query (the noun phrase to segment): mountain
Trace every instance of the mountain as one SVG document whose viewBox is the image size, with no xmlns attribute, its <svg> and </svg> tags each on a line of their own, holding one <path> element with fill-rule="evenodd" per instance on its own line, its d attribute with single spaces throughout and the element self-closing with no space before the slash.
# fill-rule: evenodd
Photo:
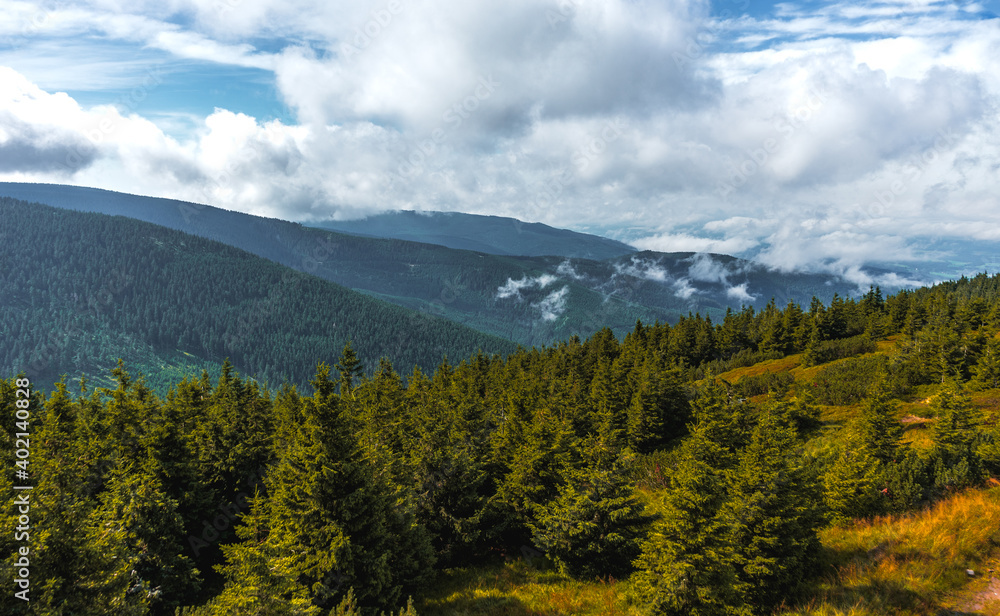
<svg viewBox="0 0 1000 616">
<path fill-rule="evenodd" d="M 556 228 L 540 223 L 529 223 L 507 217 L 475 215 L 455 212 L 431 212 L 395 211 L 376 215 L 360 220 L 338 221 L 333 220 L 311 223 L 308 226 L 357 235 L 429 243 L 457 249 L 471 250 L 497 255 L 524 256 L 557 256 L 601 260 L 624 256 L 636 252 L 634 248 L 623 243 L 603 237 Z"/>
<path fill-rule="evenodd" d="M 408 308 L 443 317 L 526 346 L 551 344 L 577 334 L 585 338 L 607 326 L 620 336 L 632 329 L 636 320 L 674 322 L 690 312 L 721 318 L 728 307 L 746 305 L 763 308 L 772 297 L 782 305 L 790 299 L 804 303 L 814 296 L 828 302 L 834 293 L 845 295 L 857 292 L 856 286 L 835 276 L 775 272 L 757 264 L 722 255 L 640 252 L 600 260 L 555 256 L 509 256 L 455 249 L 426 243 L 351 235 L 190 203 L 70 186 L 0 183 L 0 194 L 63 208 L 128 216 L 220 242 Z"/>
<path fill-rule="evenodd" d="M 177 376 L 204 368 L 215 370 L 227 357 L 242 372 L 276 384 L 281 382 L 304 383 L 314 374 L 317 361 L 336 362 L 349 339 L 367 368 L 376 368 L 380 357 L 387 357 L 404 373 L 416 365 L 432 370 L 446 356 L 463 358 L 477 352 L 506 354 L 514 350 L 514 344 L 448 321 L 401 308 L 223 244 L 129 218 L 71 211 L 0 197 L 0 340 L 0 372 L 9 375 L 26 368 L 31 379 L 51 383 L 63 374 L 107 375 L 120 356 L 132 367 L 166 383 Z"/>
</svg>

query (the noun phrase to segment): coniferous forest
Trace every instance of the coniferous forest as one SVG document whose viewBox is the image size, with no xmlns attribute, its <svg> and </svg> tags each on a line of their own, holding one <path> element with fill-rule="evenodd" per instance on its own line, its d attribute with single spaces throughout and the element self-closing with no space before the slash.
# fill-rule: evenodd
<svg viewBox="0 0 1000 616">
<path fill-rule="evenodd" d="M 7 375 L 23 369 L 46 390 L 65 373 L 75 382 L 82 373 L 109 386 L 110 371 L 123 356 L 146 375 L 149 385 L 162 396 L 185 375 L 207 368 L 215 375 L 227 358 L 238 368 L 261 382 L 307 384 L 318 358 L 333 362 L 346 342 L 352 339 L 360 358 L 371 366 L 386 352 L 401 366 L 433 368 L 444 355 L 460 357 L 480 349 L 490 353 L 509 353 L 515 344 L 434 316 L 410 311 L 219 243 L 128 218 L 69 211 L 0 197 L 0 287 L 0 332 L 6 343 L 0 349 L 0 370 Z"/>
<path fill-rule="evenodd" d="M 30 393 L 30 425 L 18 425 L 23 374 L 0 383 L 5 469 L 18 469 L 18 432 L 30 432 L 30 546 L 30 605 L 5 592 L 4 614 L 391 614 L 446 613 L 434 590 L 456 572 L 516 558 L 560 578 L 616 585 L 616 613 L 695 615 L 847 612 L 821 606 L 857 604 L 854 613 L 935 613 L 935 607 L 892 585 L 884 605 L 866 605 L 862 590 L 829 593 L 831 564 L 848 557 L 823 542 L 830 530 L 923 511 L 1000 473 L 1000 435 L 995 406 L 982 393 L 1000 389 L 1000 277 L 982 276 L 888 296 L 873 288 L 861 297 L 729 312 L 720 323 L 693 314 L 673 325 L 640 323 L 620 340 L 610 330 L 544 348 L 443 359 L 434 370 L 398 373 L 389 360 L 362 361 L 348 343 L 335 363 L 316 366 L 308 386 L 262 385 L 225 363 L 218 378 L 193 373 L 158 397 L 142 376 L 119 364 L 108 387 L 63 383 L 52 394 Z M 17 509 L 2 510 L 3 578 L 18 578 Z M 5 472 L 1 488 L 7 503 L 16 502 L 18 479 Z"/>
</svg>

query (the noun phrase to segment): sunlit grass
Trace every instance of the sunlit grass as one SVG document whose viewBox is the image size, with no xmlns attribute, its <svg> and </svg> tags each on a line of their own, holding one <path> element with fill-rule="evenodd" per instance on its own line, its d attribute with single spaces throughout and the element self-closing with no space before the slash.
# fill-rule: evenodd
<svg viewBox="0 0 1000 616">
<path fill-rule="evenodd" d="M 990 581 L 987 569 L 1000 569 L 1000 486 L 958 493 L 919 513 L 882 517 L 822 530 L 824 572 L 811 582 L 798 603 L 777 612 L 785 616 L 943 616 L 947 614 L 1000 614 L 1000 599 L 991 593 L 1000 588 L 996 580 Z M 612 580 L 580 581 L 564 577 L 537 559 L 532 564 L 520 559 L 477 567 L 449 570 L 417 609 L 422 616 L 466 615 L 471 616 L 639 615 L 641 607 L 629 604 L 627 597 L 628 582 Z M 969 578 L 967 569 L 975 570 L 976 578 Z"/>
<path fill-rule="evenodd" d="M 736 383 L 742 378 L 750 376 L 755 376 L 766 373 L 775 373 L 789 371 L 797 367 L 801 364 L 801 354 L 795 354 L 779 359 L 769 360 L 760 362 L 751 366 L 736 368 L 720 374 L 717 376 L 731 383 Z"/>
<path fill-rule="evenodd" d="M 538 560 L 531 564 L 522 559 L 483 567 L 449 570 L 432 595 L 426 597 L 417 612 L 422 616 L 451 615 L 486 616 L 513 616 L 602 615 L 632 616 L 640 613 L 636 607 L 627 605 L 624 590 L 625 584 L 614 580 L 577 581 L 544 567 L 536 567 Z"/>
<path fill-rule="evenodd" d="M 799 606 L 783 613 L 816 616 L 848 614 L 863 615 L 938 615 L 942 606 L 961 600 L 958 593 L 970 585 L 967 569 L 981 572 L 990 567 L 1000 546 L 1000 488 L 972 490 L 944 499 L 925 511 L 899 516 L 884 517 L 825 530 L 821 536 L 828 560 L 826 574 L 816 583 L 815 592 Z"/>
</svg>

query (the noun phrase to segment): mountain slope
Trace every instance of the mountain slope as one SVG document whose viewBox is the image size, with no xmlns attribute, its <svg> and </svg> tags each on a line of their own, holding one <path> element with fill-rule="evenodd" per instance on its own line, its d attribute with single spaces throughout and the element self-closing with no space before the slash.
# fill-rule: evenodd
<svg viewBox="0 0 1000 616">
<path fill-rule="evenodd" d="M 637 320 L 674 322 L 691 311 L 721 317 L 729 306 L 751 305 L 761 309 L 774 296 L 780 305 L 791 299 L 806 303 L 814 295 L 827 302 L 834 293 L 847 294 L 856 290 L 855 286 L 832 276 L 779 273 L 732 257 L 686 253 L 633 253 L 602 261 L 554 256 L 508 256 L 453 249 L 426 243 L 348 235 L 191 203 L 68 186 L 0 183 L 0 193 L 64 208 L 128 216 L 222 242 L 297 269 L 400 305 L 447 318 L 527 346 L 549 344 L 576 335 L 587 337 L 606 326 L 623 336 Z"/>
<path fill-rule="evenodd" d="M 358 235 L 430 243 L 457 249 L 471 250 L 499 255 L 538 256 L 556 256 L 602 260 L 618 257 L 633 253 L 635 249 L 623 243 L 597 236 L 553 227 L 539 223 L 527 223 L 510 217 L 484 216 L 453 212 L 430 212 L 397 211 L 380 214 L 359 220 L 310 222 L 309 226 Z"/>
<path fill-rule="evenodd" d="M 166 366 L 212 367 L 228 357 L 240 371 L 265 381 L 302 383 L 312 376 L 317 361 L 335 362 L 349 339 L 369 370 L 385 355 L 405 373 L 414 365 L 433 369 L 445 355 L 462 358 L 481 349 L 487 353 L 509 353 L 514 347 L 510 343 L 444 320 L 416 313 L 365 296 L 335 284 L 290 269 L 226 245 L 127 218 L 72 212 L 0 197 L 0 340 L 0 370 L 9 375 L 26 368 L 32 378 L 52 382 L 61 374 L 105 373 L 120 356 L 150 374 Z"/>
</svg>

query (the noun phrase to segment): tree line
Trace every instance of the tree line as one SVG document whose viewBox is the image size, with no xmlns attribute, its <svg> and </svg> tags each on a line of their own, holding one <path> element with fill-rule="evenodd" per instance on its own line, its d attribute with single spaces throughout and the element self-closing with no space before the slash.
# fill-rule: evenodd
<svg viewBox="0 0 1000 616">
<path fill-rule="evenodd" d="M 718 324 L 694 314 L 673 325 L 640 323 L 620 340 L 607 328 L 590 337 L 503 355 L 480 353 L 401 376 L 386 358 L 369 363 L 348 342 L 334 365 L 320 364 L 307 387 L 287 383 L 273 389 L 225 364 L 216 380 L 203 373 L 178 382 L 162 397 L 120 363 L 109 387 L 60 384 L 49 396 L 36 392 L 31 401 L 32 597 L 27 614 L 414 614 L 413 602 L 442 569 L 530 550 L 570 577 L 629 579 L 630 601 L 656 614 L 768 614 L 818 572 L 818 530 L 852 518 L 910 510 L 1000 471 L 996 417 L 984 417 L 971 402 L 971 391 L 998 387 L 999 277 L 980 276 L 885 298 L 874 288 L 858 300 L 836 297 L 829 303 L 732 311 Z M 902 443 L 897 400 L 913 391 L 931 393 L 931 447 L 919 450 Z M 732 383 L 718 376 L 727 370 L 799 352 L 817 370 L 809 381 L 773 376 Z M 5 441 L 0 464 L 15 469 L 16 389 L 14 380 L 0 381 L 0 420 Z M 855 405 L 856 412 L 832 445 L 816 448 L 822 404 Z M 14 578 L 16 511 L 0 513 L 3 576 Z M 14 502 L 14 475 L 5 472 L 0 488 L 7 502 Z M 892 353 L 871 353 L 887 335 L 898 339 Z M 7 592 L 0 600 L 9 614 L 26 608 Z"/>
</svg>

